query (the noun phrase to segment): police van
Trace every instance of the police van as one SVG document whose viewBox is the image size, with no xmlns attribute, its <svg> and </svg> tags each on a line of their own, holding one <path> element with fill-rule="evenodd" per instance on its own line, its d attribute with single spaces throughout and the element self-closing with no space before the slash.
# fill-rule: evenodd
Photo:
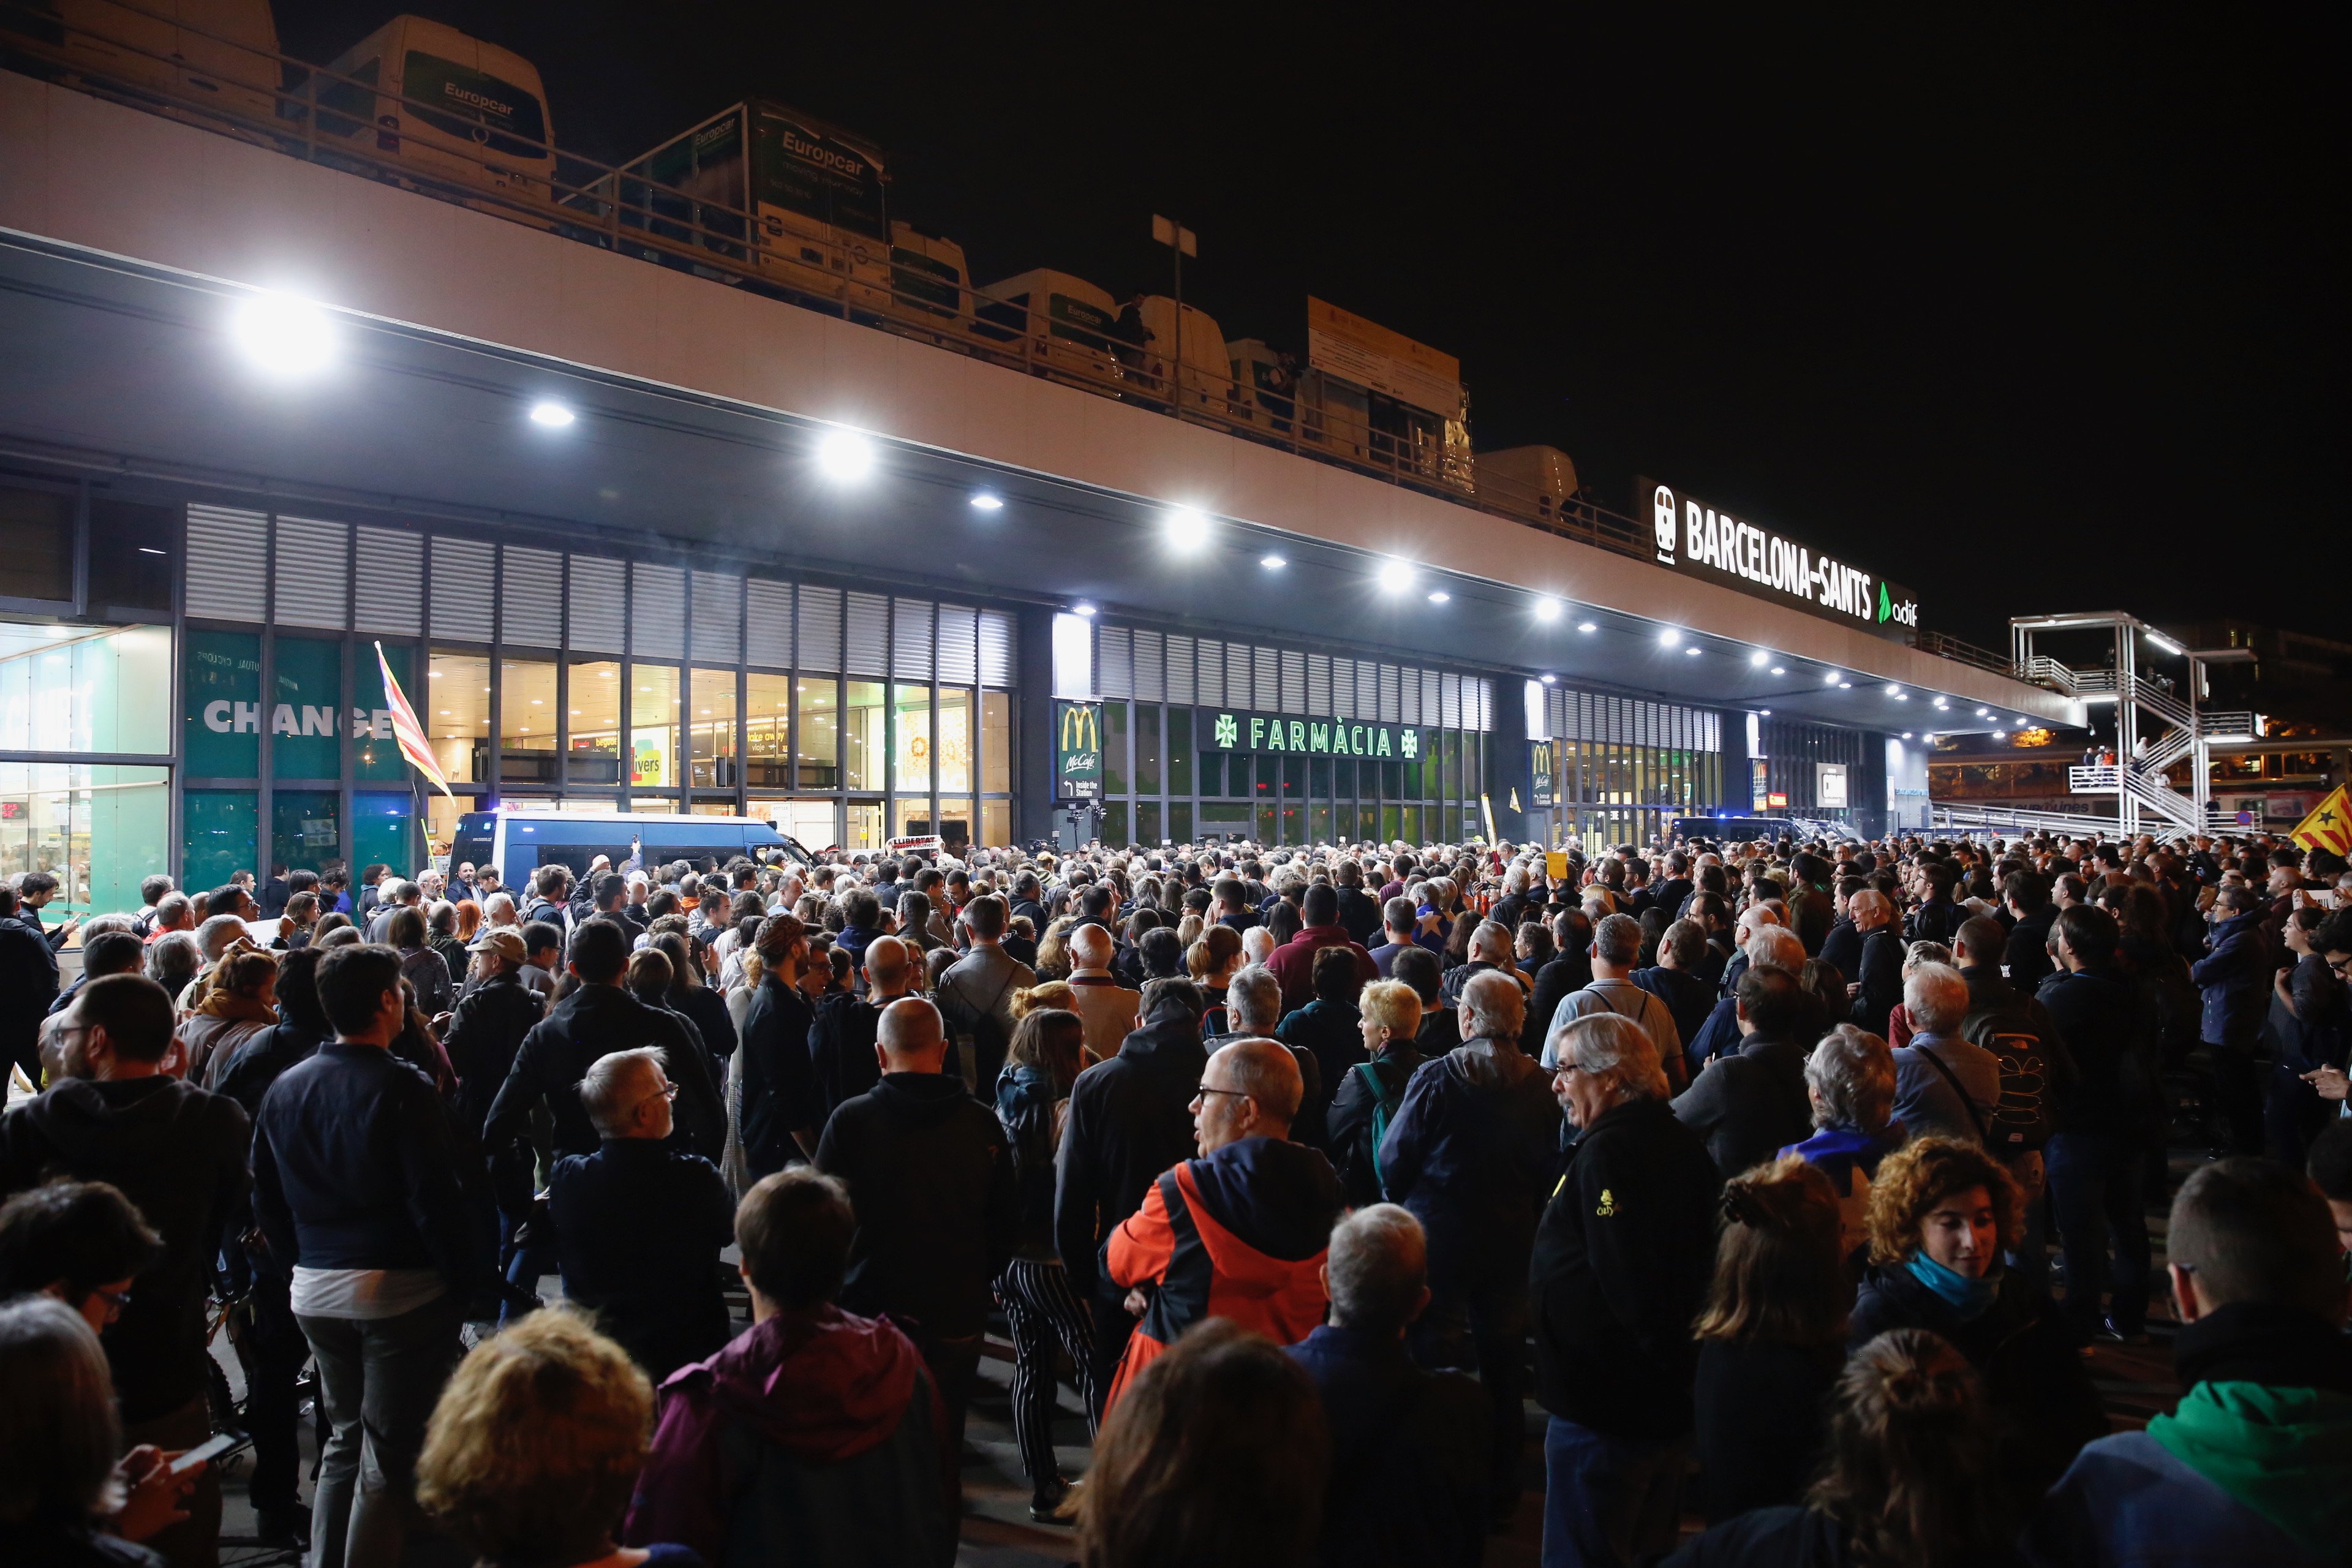
<svg viewBox="0 0 2352 1568">
<path fill-rule="evenodd" d="M 507 888 L 522 889 L 541 865 L 562 864 L 578 879 L 599 854 L 616 870 L 635 856 L 646 868 L 685 860 L 699 872 L 719 868 L 740 856 L 765 862 L 782 860 L 806 867 L 814 858 L 797 840 L 776 831 L 769 823 L 746 817 L 624 813 L 553 813 L 501 808 L 463 814 L 452 839 L 450 865 L 496 866 Z"/>
</svg>

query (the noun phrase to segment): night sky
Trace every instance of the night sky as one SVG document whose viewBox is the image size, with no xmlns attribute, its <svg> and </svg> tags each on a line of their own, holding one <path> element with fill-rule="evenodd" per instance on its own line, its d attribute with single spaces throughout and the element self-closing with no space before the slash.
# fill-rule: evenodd
<svg viewBox="0 0 2352 1568">
<path fill-rule="evenodd" d="M 1883 14 L 1612 16 L 1530 26 L 1530 7 L 1238 7 L 759 6 L 518 1 L 415 6 L 537 62 L 560 145 L 604 160 L 629 158 L 740 97 L 764 94 L 878 142 L 892 168 L 891 215 L 961 241 L 982 284 L 1047 264 L 1114 291 L 1166 290 L 1169 253 L 1150 241 L 1150 215 L 1171 213 L 1202 236 L 1184 289 L 1225 331 L 1302 352 L 1309 291 L 1461 357 L 1478 447 L 1562 446 L 1606 504 L 1627 510 L 1635 473 L 1664 479 L 1919 590 L 1927 626 L 2002 648 L 2009 615 L 2119 606 L 2159 620 L 2225 614 L 2347 637 L 2346 489 L 2347 13 L 2314 6 L 2082 16 Z M 391 15 L 351 0 L 277 0 L 285 49 L 321 62 Z"/>
</svg>

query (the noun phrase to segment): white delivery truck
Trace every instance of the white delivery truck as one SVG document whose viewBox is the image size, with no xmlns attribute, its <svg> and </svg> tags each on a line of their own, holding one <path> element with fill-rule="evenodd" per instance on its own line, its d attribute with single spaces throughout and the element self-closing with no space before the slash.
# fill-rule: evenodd
<svg viewBox="0 0 2352 1568">
<path fill-rule="evenodd" d="M 556 167 L 544 87 L 536 68 L 518 55 L 425 18 L 404 14 L 338 55 L 314 84 L 320 134 L 372 145 L 376 157 L 369 167 L 383 173 L 383 161 L 442 184 L 482 190 L 506 199 L 496 210 L 515 216 L 508 202 L 549 204 Z"/>
<path fill-rule="evenodd" d="M 976 333 L 1018 353 L 1025 339 L 1030 364 L 1037 374 L 1115 396 L 1126 377 L 1123 356 L 1140 356 L 1119 334 L 1119 308 L 1108 291 L 1070 275 L 1039 268 L 983 288 L 978 300 Z"/>
</svg>

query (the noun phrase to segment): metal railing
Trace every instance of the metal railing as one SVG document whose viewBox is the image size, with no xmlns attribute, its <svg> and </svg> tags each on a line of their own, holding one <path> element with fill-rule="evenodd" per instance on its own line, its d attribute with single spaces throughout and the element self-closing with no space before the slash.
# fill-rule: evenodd
<svg viewBox="0 0 2352 1568">
<path fill-rule="evenodd" d="M 73 29 L 35 0 L 0 0 L 0 65 L 320 163 L 877 328 L 1373 477 L 1618 554 L 1646 560 L 1654 553 L 1653 527 L 1590 499 L 1478 471 L 1466 448 L 1465 414 L 1379 423 L 1332 398 L 1366 402 L 1364 391 L 1311 372 L 1267 378 L 1255 361 L 1228 361 L 1229 375 L 1161 355 L 1149 347 L 1048 319 L 1044 310 L 900 262 L 897 249 L 867 239 L 846 244 L 829 230 L 786 232 L 749 212 L 506 130 L 453 135 L 448 106 L 384 92 L 376 82 L 340 74 L 117 0 L 105 9 L 143 20 L 151 36 L 207 41 L 232 68 L 204 82 L 185 57 L 128 36 Z M 1908 640 L 1926 653 L 2011 675 L 2009 660 L 1939 633 L 1916 632 Z"/>
</svg>

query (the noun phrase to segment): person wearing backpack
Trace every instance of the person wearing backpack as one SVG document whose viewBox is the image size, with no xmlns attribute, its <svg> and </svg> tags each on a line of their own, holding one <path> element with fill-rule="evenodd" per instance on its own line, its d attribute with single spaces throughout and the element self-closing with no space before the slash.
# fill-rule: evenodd
<svg viewBox="0 0 2352 1568">
<path fill-rule="evenodd" d="M 958 917 L 970 938 L 970 952 L 945 969 L 936 988 L 935 998 L 950 1035 L 950 1071 L 963 1073 L 978 1093 L 993 1095 L 1015 1022 L 1011 1005 L 1013 993 L 1036 984 L 1034 970 L 1006 953 L 1001 943 L 1012 918 L 1003 899 L 992 894 L 972 900 Z"/>
<path fill-rule="evenodd" d="M 1402 1102 L 1406 1084 L 1424 1059 L 1414 1045 L 1422 1011 L 1419 994 L 1401 981 L 1382 981 L 1365 986 L 1358 1000 L 1361 1035 L 1369 1059 L 1353 1065 L 1343 1076 L 1327 1119 L 1327 1145 L 1352 1207 L 1362 1208 L 1384 1200 L 1378 1148 Z"/>
<path fill-rule="evenodd" d="M 1988 1148 L 2006 1163 L 2019 1184 L 2025 1206 L 2015 1252 L 2008 1266 L 2036 1287 L 2046 1285 L 2048 1275 L 2045 1146 L 2054 1127 L 2053 1099 L 2060 1087 L 2071 1089 L 2077 1073 L 2063 1036 L 2039 999 L 2018 990 L 2000 976 L 2000 964 L 2009 934 L 1996 919 L 1981 915 L 1964 923 L 1956 938 L 1955 960 L 1969 990 L 1969 1009 L 1960 1029 L 1961 1037 L 1995 1055 L 2000 1065 L 2000 1100 L 1989 1126 Z"/>
<path fill-rule="evenodd" d="M 2144 1202 L 2148 1143 L 2162 1137 L 2166 1118 L 2158 1043 L 2140 995 L 2117 964 L 2118 931 L 2113 916 L 2095 905 L 2075 905 L 2061 912 L 2053 931 L 2060 972 L 2043 982 L 2038 995 L 2063 1038 L 2078 1072 L 2072 1084 L 2055 1087 L 2054 1128 L 2044 1147 L 2044 1158 L 2067 1283 L 2063 1312 L 2080 1337 L 2131 1341 L 2143 1337 L 2153 1274 Z M 2102 1290 L 2112 1285 L 2113 1300 L 2102 1312 Z"/>
</svg>

